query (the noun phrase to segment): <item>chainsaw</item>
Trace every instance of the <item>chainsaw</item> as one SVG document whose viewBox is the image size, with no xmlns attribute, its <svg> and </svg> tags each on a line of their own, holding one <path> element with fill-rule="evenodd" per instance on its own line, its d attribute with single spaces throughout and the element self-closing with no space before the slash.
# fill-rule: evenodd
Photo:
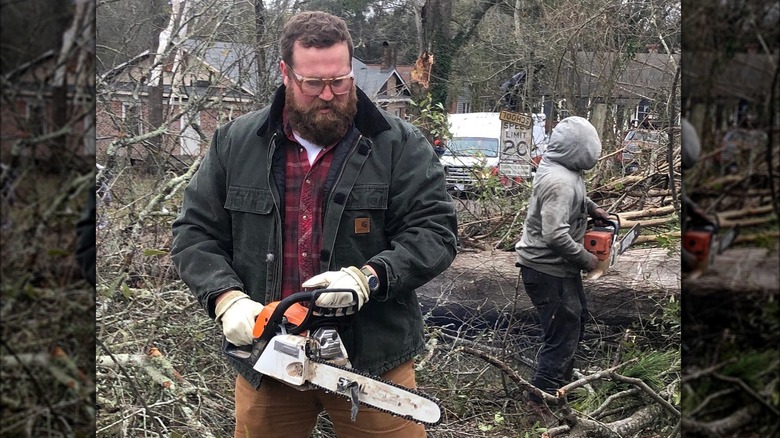
<svg viewBox="0 0 780 438">
<path fill-rule="evenodd" d="M 716 255 L 720 254 L 733 243 L 737 236 L 738 232 L 738 227 L 730 228 L 724 235 L 719 235 L 720 225 L 716 215 L 715 220 L 700 224 L 689 226 L 685 232 L 683 238 L 683 247 L 695 257 L 695 264 L 692 269 L 687 275 L 687 278 L 692 279 L 697 278 L 707 271 L 714 261 Z"/>
<path fill-rule="evenodd" d="M 355 421 L 361 405 L 366 405 L 378 410 L 432 427 L 441 421 L 441 408 L 437 399 L 414 389 L 406 388 L 372 375 L 353 369 L 338 331 L 350 325 L 357 311 L 358 295 L 350 289 L 321 289 L 295 293 L 281 300 L 267 304 L 256 319 L 253 334 L 254 340 L 252 345 L 238 347 L 224 340 L 223 350 L 228 354 L 251 365 L 255 370 L 299 390 L 321 389 L 345 397 L 351 401 L 351 420 Z M 351 292 L 353 297 L 352 303 L 330 307 L 318 306 L 315 301 L 322 293 Z"/>
<path fill-rule="evenodd" d="M 639 235 L 640 224 L 635 224 L 624 236 L 619 238 L 620 224 L 619 216 L 612 214 L 616 220 L 614 221 L 605 221 L 600 219 L 593 222 L 586 232 L 584 238 L 583 244 L 586 250 L 595 255 L 598 259 L 598 263 L 596 268 L 584 274 L 584 278 L 591 279 L 596 279 L 600 277 L 617 262 L 618 256 L 634 243 Z"/>
</svg>

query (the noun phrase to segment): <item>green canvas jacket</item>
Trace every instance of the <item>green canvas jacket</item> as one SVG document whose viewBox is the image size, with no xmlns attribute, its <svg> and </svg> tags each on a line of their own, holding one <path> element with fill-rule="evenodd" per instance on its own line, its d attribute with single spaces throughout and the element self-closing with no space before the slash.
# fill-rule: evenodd
<svg viewBox="0 0 780 438">
<path fill-rule="evenodd" d="M 443 168 L 431 147 L 416 127 L 375 107 L 364 93 L 358 89 L 358 110 L 353 127 L 336 147 L 326 189 L 321 259 L 321 272 L 369 263 L 378 269 L 383 287 L 361 309 L 352 328 L 341 333 L 354 368 L 379 375 L 411 359 L 423 350 L 423 319 L 415 290 L 448 268 L 455 256 L 457 226 L 454 205 L 446 192 Z M 215 317 L 215 297 L 231 288 L 241 290 L 262 304 L 280 299 L 282 258 L 284 159 L 283 146 L 287 143 L 281 128 L 285 86 L 280 86 L 271 106 L 240 117 L 217 129 L 205 158 L 186 189 L 181 212 L 173 224 L 172 258 L 181 277 L 211 318 Z M 261 376 L 245 363 L 226 356 L 238 371 L 257 387 Z"/>
</svg>

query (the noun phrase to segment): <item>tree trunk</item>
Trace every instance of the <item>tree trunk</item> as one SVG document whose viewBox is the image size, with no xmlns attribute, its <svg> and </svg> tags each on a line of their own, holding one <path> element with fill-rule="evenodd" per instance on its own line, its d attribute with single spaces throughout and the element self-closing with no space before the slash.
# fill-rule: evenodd
<svg viewBox="0 0 780 438">
<path fill-rule="evenodd" d="M 779 247 L 772 249 L 756 247 L 749 248 L 732 248 L 716 256 L 708 271 L 700 277 L 693 280 L 684 280 L 686 296 L 695 297 L 706 297 L 724 293 L 728 294 L 735 293 L 746 295 L 752 293 L 772 293 L 777 294 L 780 290 L 780 282 L 778 268 L 780 266 Z"/>
<path fill-rule="evenodd" d="M 259 89 L 255 98 L 259 105 L 263 93 L 259 90 L 265 91 L 270 88 L 268 77 L 265 52 L 266 14 L 264 4 L 262 0 L 254 0 L 255 24 L 255 51 L 257 74 L 257 78 L 260 78 L 261 82 Z"/>
<path fill-rule="evenodd" d="M 417 291 L 424 311 L 431 311 L 433 318 L 440 320 L 436 323 L 478 321 L 489 326 L 499 323 L 511 315 L 515 320 L 526 321 L 536 320 L 536 313 L 519 278 L 519 268 L 515 266 L 516 256 L 514 252 L 485 251 L 473 253 L 460 253 L 446 271 Z M 680 295 L 680 265 L 679 252 L 661 248 L 646 249 L 630 249 L 620 256 L 615 266 L 597 280 L 583 280 L 591 314 L 595 321 L 608 325 L 627 326 L 654 313 L 659 302 L 666 298 Z"/>
</svg>

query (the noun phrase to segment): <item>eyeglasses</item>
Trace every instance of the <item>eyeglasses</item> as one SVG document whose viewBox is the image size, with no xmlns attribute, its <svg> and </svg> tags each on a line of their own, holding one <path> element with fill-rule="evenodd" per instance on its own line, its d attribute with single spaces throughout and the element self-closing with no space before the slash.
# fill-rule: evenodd
<svg viewBox="0 0 780 438">
<path fill-rule="evenodd" d="M 319 96 L 326 86 L 330 86 L 331 90 L 334 95 L 342 95 L 348 93 L 352 88 L 355 73 L 351 70 L 349 74 L 342 76 L 328 79 L 318 78 L 309 78 L 301 76 L 296 73 L 288 66 L 289 69 L 303 94 L 309 96 Z"/>
</svg>

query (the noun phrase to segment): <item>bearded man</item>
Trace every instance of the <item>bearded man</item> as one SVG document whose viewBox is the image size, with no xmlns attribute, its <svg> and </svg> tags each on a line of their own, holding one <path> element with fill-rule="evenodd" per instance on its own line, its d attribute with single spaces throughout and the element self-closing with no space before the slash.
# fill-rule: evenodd
<svg viewBox="0 0 780 438">
<path fill-rule="evenodd" d="M 182 209 L 174 224 L 172 257 L 181 277 L 211 317 L 221 324 L 226 341 L 237 346 L 251 344 L 254 321 L 264 306 L 310 286 L 354 290 L 360 300 L 353 324 L 340 330 L 352 367 L 410 388 L 415 387 L 414 357 L 424 349 L 422 316 L 415 290 L 449 267 L 456 254 L 456 217 L 452 200 L 446 192 L 444 171 L 430 144 L 416 127 L 377 108 L 356 85 L 352 64 L 353 44 L 345 22 L 328 13 L 307 11 L 292 17 L 282 30 L 280 67 L 283 80 L 270 106 L 238 118 L 216 130 L 206 157 L 185 191 Z M 258 373 L 246 363 L 226 355 L 238 373 L 235 389 L 236 437 L 309 437 L 321 410 L 326 410 L 339 437 L 426 437 L 424 426 L 361 405 L 355 422 L 350 421 L 350 400 L 317 390 L 300 391 Z M 324 304 L 342 300 L 344 291 L 321 294 Z"/>
</svg>

